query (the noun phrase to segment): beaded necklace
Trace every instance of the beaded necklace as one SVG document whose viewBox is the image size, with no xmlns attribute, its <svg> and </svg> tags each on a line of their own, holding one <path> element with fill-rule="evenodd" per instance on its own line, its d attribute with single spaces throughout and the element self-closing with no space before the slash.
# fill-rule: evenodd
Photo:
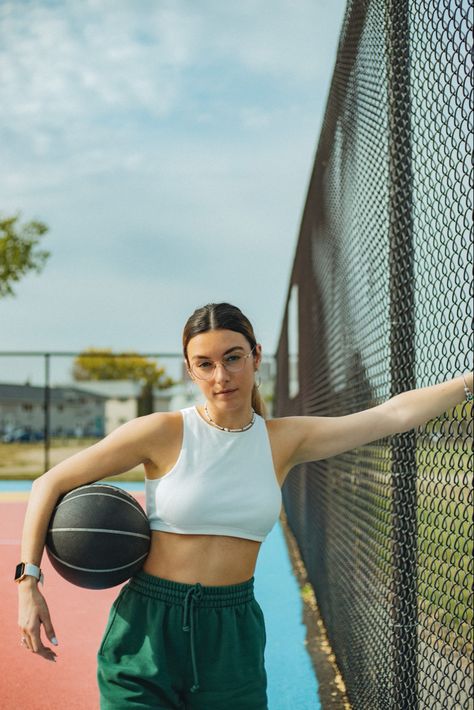
<svg viewBox="0 0 474 710">
<path fill-rule="evenodd" d="M 252 427 L 255 422 L 256 413 L 252 409 L 253 414 L 252 415 L 252 419 L 250 423 L 241 428 L 234 429 L 220 426 L 220 425 L 213 421 L 209 414 L 207 407 L 207 402 L 204 406 L 204 410 L 207 418 L 211 424 L 223 431 L 235 433 L 233 432 L 242 432 L 247 430 Z"/>
</svg>

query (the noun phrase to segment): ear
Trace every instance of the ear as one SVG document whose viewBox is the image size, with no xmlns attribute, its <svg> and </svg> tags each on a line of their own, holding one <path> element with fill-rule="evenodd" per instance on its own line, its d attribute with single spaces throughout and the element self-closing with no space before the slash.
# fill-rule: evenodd
<svg viewBox="0 0 474 710">
<path fill-rule="evenodd" d="M 257 369 L 261 362 L 262 358 L 262 348 L 261 344 L 257 343 L 255 349 L 254 361 L 255 369 Z"/>
</svg>

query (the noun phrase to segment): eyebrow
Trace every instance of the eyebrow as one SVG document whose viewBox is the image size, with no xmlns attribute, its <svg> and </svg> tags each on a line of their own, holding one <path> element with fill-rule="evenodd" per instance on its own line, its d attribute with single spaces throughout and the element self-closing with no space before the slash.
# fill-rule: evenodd
<svg viewBox="0 0 474 710">
<path fill-rule="evenodd" d="M 235 346 L 223 352 L 223 356 L 235 350 L 240 350 L 244 351 L 244 348 L 240 346 Z M 210 359 L 209 356 L 197 355 L 196 355 L 191 358 L 192 360 L 199 359 Z"/>
</svg>

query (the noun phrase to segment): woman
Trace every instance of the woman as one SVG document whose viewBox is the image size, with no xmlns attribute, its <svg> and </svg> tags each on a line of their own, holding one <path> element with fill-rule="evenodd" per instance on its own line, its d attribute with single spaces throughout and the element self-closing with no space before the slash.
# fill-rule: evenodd
<svg viewBox="0 0 474 710">
<path fill-rule="evenodd" d="M 253 576 L 260 546 L 278 518 L 281 504 L 281 487 L 289 471 L 298 463 L 330 457 L 380 438 L 417 427 L 472 396 L 473 378 L 472 372 L 443 383 L 397 395 L 377 407 L 340 417 L 286 417 L 266 420 L 255 380 L 263 356 L 249 320 L 235 307 L 222 302 L 197 309 L 185 324 L 182 345 L 188 373 L 204 394 L 205 404 L 175 412 L 151 414 L 126 423 L 95 445 L 63 461 L 34 482 L 25 518 L 21 551 L 22 561 L 40 567 L 47 525 L 57 498 L 71 489 L 128 470 L 142 462 L 145 468 L 146 505 L 152 531 L 151 549 L 141 571 L 125 584 L 114 602 L 98 654 L 98 677 L 102 708 L 199 708 L 207 710 L 262 710 L 267 707 L 264 663 L 265 629 L 262 611 L 253 595 Z M 40 636 L 41 624 L 52 644 L 57 643 L 48 608 L 35 576 L 24 575 L 19 584 L 19 624 L 26 648 L 52 661 L 57 654 L 43 643 Z"/>
</svg>

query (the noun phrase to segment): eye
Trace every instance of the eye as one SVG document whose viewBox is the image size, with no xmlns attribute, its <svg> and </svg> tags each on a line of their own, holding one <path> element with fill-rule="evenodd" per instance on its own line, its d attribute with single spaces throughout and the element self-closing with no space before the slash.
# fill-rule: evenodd
<svg viewBox="0 0 474 710">
<path fill-rule="evenodd" d="M 234 362 L 238 362 L 241 358 L 241 355 L 235 354 L 233 355 L 229 355 L 225 358 L 225 362 L 230 363 Z"/>
<path fill-rule="evenodd" d="M 212 366 L 212 363 L 208 361 L 203 361 L 205 362 L 201 362 L 198 366 L 199 369 L 210 369 L 208 368 Z"/>
</svg>

